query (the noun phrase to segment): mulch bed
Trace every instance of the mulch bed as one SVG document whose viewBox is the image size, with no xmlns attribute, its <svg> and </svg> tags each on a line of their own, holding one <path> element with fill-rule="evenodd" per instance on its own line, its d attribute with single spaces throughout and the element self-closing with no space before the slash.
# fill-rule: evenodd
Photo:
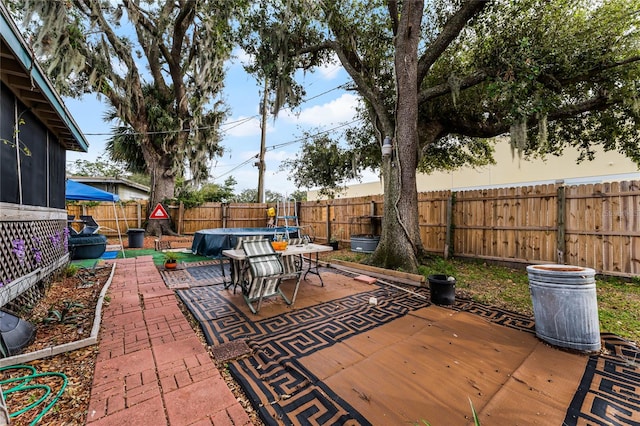
<svg viewBox="0 0 640 426">
<path fill-rule="evenodd" d="M 33 407 L 12 419 L 12 425 L 27 425 L 45 412 L 38 425 L 80 425 L 85 423 L 98 347 L 93 345 L 81 349 L 27 363 L 28 368 L 5 367 L 0 373 L 0 379 L 7 380 L 28 376 L 37 376 L 29 381 L 29 385 L 38 385 L 37 389 L 27 389 L 8 393 L 6 397 L 6 405 L 10 413 L 18 413 L 43 396 L 48 386 L 52 394 Z M 80 268 L 76 275 L 60 277 L 46 288 L 44 296 L 22 318 L 35 326 L 35 339 L 21 353 L 26 353 L 83 339 L 90 336 L 99 295 L 111 272 L 111 266 L 99 266 L 91 269 Z M 21 385 L 21 381 L 3 383 L 2 388 L 4 392 Z M 50 410 L 45 409 L 49 404 L 53 404 Z"/>
</svg>

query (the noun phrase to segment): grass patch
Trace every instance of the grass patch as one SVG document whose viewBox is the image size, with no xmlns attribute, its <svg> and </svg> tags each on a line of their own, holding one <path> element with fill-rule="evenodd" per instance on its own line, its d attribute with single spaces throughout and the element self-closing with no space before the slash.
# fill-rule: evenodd
<svg viewBox="0 0 640 426">
<path fill-rule="evenodd" d="M 640 343 L 640 285 L 635 282 L 626 282 L 620 279 L 607 277 L 596 280 L 596 284 L 600 325 L 602 331 L 607 331 Z"/>
<path fill-rule="evenodd" d="M 165 253 L 161 251 L 157 251 L 153 249 L 125 249 L 125 258 L 132 258 L 144 256 L 152 256 L 154 265 L 163 266 L 165 259 Z M 187 263 L 210 260 L 212 259 L 204 256 L 195 255 L 190 252 L 176 252 L 178 263 Z M 81 260 L 75 260 L 71 262 L 71 264 L 85 267 L 92 267 L 101 259 L 83 259 Z M 119 251 L 116 258 L 119 259 L 123 258 L 123 252 Z"/>
<path fill-rule="evenodd" d="M 495 306 L 527 315 L 534 315 L 528 285 L 527 272 L 522 270 L 492 265 L 480 261 L 456 259 L 445 260 L 439 257 L 434 257 L 421 266 L 420 271 L 426 278 L 431 274 L 444 274 L 456 277 L 456 289 L 458 294 L 481 303 Z"/>
<path fill-rule="evenodd" d="M 165 261 L 165 253 L 161 251 L 157 251 L 153 249 L 127 249 L 125 252 L 126 257 L 129 258 L 145 256 L 152 256 L 154 264 L 161 267 Z M 212 259 L 204 256 L 195 255 L 190 252 L 183 252 L 175 251 L 178 263 L 188 263 L 207 260 L 211 260 Z M 122 253 L 119 253 L 118 258 L 122 258 Z"/>
</svg>

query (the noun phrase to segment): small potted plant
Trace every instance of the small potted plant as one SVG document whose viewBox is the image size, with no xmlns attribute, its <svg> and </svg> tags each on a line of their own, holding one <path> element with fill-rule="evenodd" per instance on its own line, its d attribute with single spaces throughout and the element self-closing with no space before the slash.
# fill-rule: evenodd
<svg viewBox="0 0 640 426">
<path fill-rule="evenodd" d="M 177 267 L 177 262 L 178 256 L 176 252 L 168 251 L 164 253 L 164 267 L 167 269 L 176 269 Z"/>
<path fill-rule="evenodd" d="M 333 249 L 334 250 L 338 250 L 339 248 L 339 239 L 337 238 L 341 237 L 342 233 L 342 228 L 338 228 L 334 236 L 332 234 L 329 240 L 329 244 Z"/>
</svg>

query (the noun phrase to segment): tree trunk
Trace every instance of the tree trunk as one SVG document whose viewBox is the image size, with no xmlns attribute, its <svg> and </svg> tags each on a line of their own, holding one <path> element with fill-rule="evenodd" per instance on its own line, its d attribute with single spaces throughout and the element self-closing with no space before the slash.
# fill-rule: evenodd
<svg viewBox="0 0 640 426">
<path fill-rule="evenodd" d="M 174 197 L 175 183 L 170 159 L 168 155 L 158 155 L 154 152 L 149 155 L 154 161 L 146 160 L 150 168 L 149 172 L 151 177 L 151 193 L 147 210 L 147 218 L 149 218 L 153 210 L 157 204 Z M 153 236 L 170 235 L 178 235 L 172 230 L 170 219 L 149 219 L 147 223 L 146 230 L 148 234 Z M 146 158 L 148 153 L 143 148 L 143 152 Z M 167 211 L 167 206 L 163 205 Z"/>
<path fill-rule="evenodd" d="M 418 224 L 418 215 L 416 171 L 419 156 L 418 147 L 418 85 L 417 76 L 418 56 L 417 52 L 424 2 L 415 0 L 404 3 L 395 41 L 395 68 L 397 89 L 394 150 L 392 156 L 383 160 L 384 192 L 384 213 L 383 228 L 380 242 L 372 257 L 372 263 L 388 268 L 401 269 L 408 272 L 417 272 L 418 264 L 417 255 L 421 255 L 423 251 Z"/>
</svg>

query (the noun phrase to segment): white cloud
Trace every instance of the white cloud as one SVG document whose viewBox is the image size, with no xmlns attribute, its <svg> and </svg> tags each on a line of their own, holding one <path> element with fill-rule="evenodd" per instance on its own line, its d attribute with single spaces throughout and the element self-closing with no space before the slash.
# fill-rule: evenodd
<svg viewBox="0 0 640 426">
<path fill-rule="evenodd" d="M 281 116 L 284 120 L 301 125 L 321 126 L 335 124 L 352 121 L 355 116 L 358 99 L 356 95 L 345 93 L 338 98 L 322 105 L 318 105 L 303 109 L 298 116 L 289 110 L 284 110 Z"/>
<path fill-rule="evenodd" d="M 331 61 L 317 68 L 316 72 L 318 72 L 323 79 L 327 80 L 331 80 L 336 78 L 342 68 L 342 66 L 335 54 L 331 60 Z"/>
<path fill-rule="evenodd" d="M 247 65 L 253 63 L 253 57 L 243 50 L 243 49 L 237 48 L 232 51 L 230 62 L 233 64 Z"/>
</svg>

